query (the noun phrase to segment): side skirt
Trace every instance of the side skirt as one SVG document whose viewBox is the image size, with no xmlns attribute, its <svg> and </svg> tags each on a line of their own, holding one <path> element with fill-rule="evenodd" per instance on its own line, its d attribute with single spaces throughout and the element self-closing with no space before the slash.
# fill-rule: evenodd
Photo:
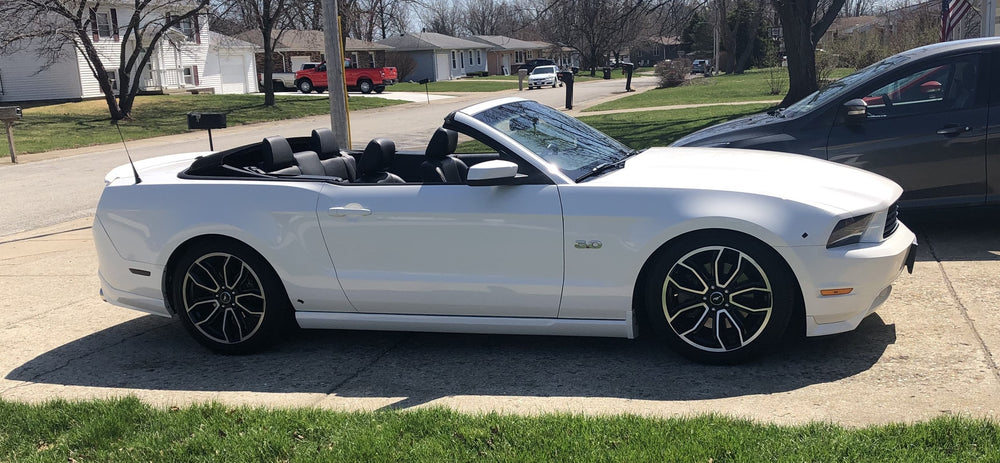
<svg viewBox="0 0 1000 463">
<path fill-rule="evenodd" d="M 632 317 L 632 311 L 628 311 L 625 320 L 558 319 L 548 318 L 522 318 L 384 314 L 312 312 L 295 312 L 296 320 L 301 328 L 310 329 L 331 329 L 432 332 L 490 334 L 545 335 L 635 338 L 635 333 Z"/>
</svg>

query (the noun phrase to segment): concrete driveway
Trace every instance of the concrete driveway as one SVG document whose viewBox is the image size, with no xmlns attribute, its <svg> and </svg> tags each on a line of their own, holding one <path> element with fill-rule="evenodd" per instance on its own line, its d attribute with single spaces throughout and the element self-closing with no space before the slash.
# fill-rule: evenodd
<svg viewBox="0 0 1000 463">
<path fill-rule="evenodd" d="M 208 401 L 276 407 L 306 406 L 348 410 L 442 405 L 465 411 L 623 413 L 674 416 L 713 412 L 779 423 L 800 423 L 817 420 L 853 425 L 920 420 L 951 414 L 999 418 L 1000 378 L 995 356 L 1000 350 L 1000 299 L 996 285 L 1000 267 L 1000 239 L 996 222 L 915 223 L 922 244 L 913 275 L 902 275 L 890 300 L 853 333 L 786 343 L 779 352 L 743 366 L 713 367 L 690 363 L 649 338 L 628 341 L 621 339 L 331 331 L 304 331 L 266 354 L 226 357 L 208 352 L 189 337 L 175 321 L 110 306 L 98 298 L 97 264 L 87 218 L 54 226 L 4 238 L 0 245 L 0 399 L 38 402 L 56 397 L 72 399 L 134 395 L 153 404 L 166 406 Z"/>
</svg>

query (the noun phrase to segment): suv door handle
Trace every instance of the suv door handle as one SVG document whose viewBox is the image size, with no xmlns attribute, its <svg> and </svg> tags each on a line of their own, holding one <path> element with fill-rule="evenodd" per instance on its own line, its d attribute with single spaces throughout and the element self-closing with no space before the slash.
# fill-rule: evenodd
<svg viewBox="0 0 1000 463">
<path fill-rule="evenodd" d="M 350 216 L 367 216 L 372 214 L 372 211 L 369 209 L 358 207 L 331 207 L 328 211 L 329 215 L 337 217 Z"/>
<path fill-rule="evenodd" d="M 937 130 L 936 134 L 949 136 L 952 135 L 957 135 L 971 130 L 969 126 L 963 126 L 956 124 L 948 124 L 944 128 Z"/>
</svg>

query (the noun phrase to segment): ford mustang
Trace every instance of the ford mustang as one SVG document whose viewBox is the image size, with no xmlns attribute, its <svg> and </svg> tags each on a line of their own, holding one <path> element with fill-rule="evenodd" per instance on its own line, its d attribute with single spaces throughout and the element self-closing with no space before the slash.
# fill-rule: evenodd
<svg viewBox="0 0 1000 463">
<path fill-rule="evenodd" d="M 222 152 L 179 154 L 127 164 L 109 172 L 94 222 L 102 296 L 113 304 L 178 319 L 198 342 L 223 353 L 252 353 L 300 328 L 634 337 L 643 323 L 683 356 L 707 363 L 737 363 L 767 350 L 789 330 L 814 337 L 852 330 L 890 296 L 891 285 L 904 268 L 913 269 L 915 235 L 896 219 L 896 202 L 903 190 L 894 182 L 860 169 L 796 155 L 711 148 L 652 148 L 639 152 L 560 112 L 530 100 L 507 98 L 474 105 L 447 115 L 423 152 L 396 152 L 393 141 L 377 137 L 362 151 L 342 151 L 328 129 L 315 129 L 310 137 L 273 137 Z M 459 134 L 479 142 L 475 153 L 455 154 Z"/>
</svg>

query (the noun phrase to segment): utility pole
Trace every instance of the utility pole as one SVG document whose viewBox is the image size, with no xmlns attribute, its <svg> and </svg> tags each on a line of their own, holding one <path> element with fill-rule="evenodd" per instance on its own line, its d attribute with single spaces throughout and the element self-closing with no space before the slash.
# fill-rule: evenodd
<svg viewBox="0 0 1000 463">
<path fill-rule="evenodd" d="M 339 24 L 337 0 L 322 0 L 324 20 L 324 31 L 325 53 L 327 65 L 327 80 L 330 104 L 331 128 L 341 149 L 351 149 L 347 107 L 347 98 L 344 80 L 344 64 L 342 58 L 342 42 Z"/>
</svg>

